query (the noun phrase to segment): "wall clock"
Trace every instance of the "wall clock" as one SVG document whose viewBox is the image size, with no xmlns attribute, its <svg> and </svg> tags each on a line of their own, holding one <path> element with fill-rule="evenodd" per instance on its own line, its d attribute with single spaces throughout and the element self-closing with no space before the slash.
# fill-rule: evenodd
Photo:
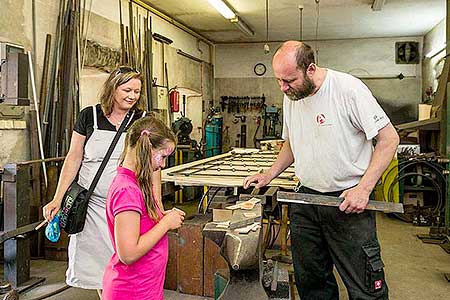
<svg viewBox="0 0 450 300">
<path fill-rule="evenodd" d="M 265 74 L 266 72 L 266 66 L 262 63 L 257 63 L 254 67 L 254 72 L 257 76 L 261 76 Z"/>
</svg>

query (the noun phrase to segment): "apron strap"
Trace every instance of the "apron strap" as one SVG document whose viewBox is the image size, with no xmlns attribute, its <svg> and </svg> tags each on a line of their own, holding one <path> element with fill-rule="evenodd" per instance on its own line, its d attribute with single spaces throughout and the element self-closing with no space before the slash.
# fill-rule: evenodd
<svg viewBox="0 0 450 300">
<path fill-rule="evenodd" d="M 141 118 L 145 117 L 147 112 L 144 110 L 142 114 Z"/>
<path fill-rule="evenodd" d="M 93 118 L 94 122 L 93 126 L 94 130 L 98 129 L 97 120 L 96 106 L 95 105 L 91 106 L 93 107 Z"/>
</svg>

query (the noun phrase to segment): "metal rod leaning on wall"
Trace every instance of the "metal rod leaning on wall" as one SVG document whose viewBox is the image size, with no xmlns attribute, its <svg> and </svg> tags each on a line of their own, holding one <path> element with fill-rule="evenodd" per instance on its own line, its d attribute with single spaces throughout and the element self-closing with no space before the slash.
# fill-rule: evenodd
<svg viewBox="0 0 450 300">
<path fill-rule="evenodd" d="M 167 125 L 171 128 L 173 121 L 173 116 L 170 109 L 170 92 L 169 94 L 170 88 L 169 88 L 168 69 L 167 64 L 165 61 L 164 65 L 166 82 L 167 92 L 167 104 L 168 120 L 169 124 Z M 163 48 L 165 46 L 164 42 L 163 44 Z"/>
<path fill-rule="evenodd" d="M 64 2 L 60 0 L 59 8 L 59 12 L 57 21 L 56 32 L 56 37 L 54 41 L 54 45 L 51 65 L 50 72 L 50 81 L 47 88 L 48 91 L 46 95 L 43 116 L 43 139 L 47 149 L 47 153 L 50 153 L 50 134 L 52 125 L 54 104 L 54 95 L 56 87 L 55 88 L 56 83 L 57 69 L 59 65 L 59 60 L 60 50 L 64 41 L 61 38 L 61 30 L 62 18 L 64 10 Z"/>
<path fill-rule="evenodd" d="M 60 128 L 58 137 L 59 147 L 59 151 L 53 156 L 56 156 L 67 152 L 69 147 L 68 137 L 68 131 L 72 131 L 72 125 L 73 113 L 76 101 L 78 101 L 78 73 L 74 66 L 78 66 L 78 59 L 77 54 L 78 48 L 77 37 L 77 33 L 79 30 L 80 0 L 74 0 L 68 9 L 68 21 L 67 26 L 69 30 L 65 29 L 66 39 L 68 42 L 66 45 L 65 57 L 63 65 L 63 78 L 62 85 L 63 85 L 60 109 Z"/>
<path fill-rule="evenodd" d="M 39 102 L 40 107 L 39 111 L 43 114 L 41 116 L 42 120 L 44 117 L 45 104 L 45 100 L 47 96 L 48 73 L 49 68 L 49 64 L 51 45 L 52 36 L 50 34 L 46 34 L 46 43 L 44 53 L 43 69 L 42 72 L 41 82 L 40 97 L 39 95 L 40 104 Z"/>
<path fill-rule="evenodd" d="M 142 59 L 143 59 L 142 51 L 142 47 L 141 30 L 141 16 L 139 15 L 137 15 L 138 26 L 137 33 L 138 31 L 137 41 L 137 45 L 138 49 L 137 53 L 137 57 L 138 65 L 137 63 L 138 71 L 139 69 L 142 73 L 143 67 L 143 63 Z"/>
<path fill-rule="evenodd" d="M 129 37 L 130 39 L 129 44 L 130 46 L 128 50 L 130 54 L 130 62 L 132 66 L 136 66 L 136 62 L 134 56 L 135 47 L 134 44 L 134 34 L 133 15 L 133 11 L 132 4 L 131 0 L 129 2 Z"/>
<path fill-rule="evenodd" d="M 152 25 L 152 18 L 147 10 L 146 35 L 146 41 L 145 45 L 146 49 L 146 55 L 147 59 L 146 60 L 147 72 L 146 76 L 147 106 L 148 111 L 152 111 L 153 107 L 152 91 L 153 69 L 153 48 Z"/>
<path fill-rule="evenodd" d="M 126 57 L 125 50 L 125 31 L 122 18 L 122 8 L 121 4 L 122 0 L 118 0 L 119 4 L 119 13 L 120 29 L 121 47 L 121 64 L 124 65 L 125 63 L 125 55 Z"/>
<path fill-rule="evenodd" d="M 126 52 L 124 64 L 127 65 L 131 64 L 130 63 L 130 54 L 131 56 L 129 49 L 131 48 L 130 45 L 129 33 L 128 26 L 125 26 L 125 45 L 126 49 L 125 54 Z"/>
<path fill-rule="evenodd" d="M 38 131 L 39 147 L 41 159 L 45 159 L 45 157 L 43 147 L 42 131 L 41 126 L 39 107 L 38 103 L 36 87 L 35 82 L 34 71 L 32 59 L 31 51 L 28 51 L 29 70 L 30 74 L 32 88 L 32 92 L 34 105 L 36 112 L 37 127 Z M 48 186 L 48 182 L 46 166 L 44 162 L 42 162 L 42 167 L 44 178 L 45 186 L 47 187 Z"/>
</svg>

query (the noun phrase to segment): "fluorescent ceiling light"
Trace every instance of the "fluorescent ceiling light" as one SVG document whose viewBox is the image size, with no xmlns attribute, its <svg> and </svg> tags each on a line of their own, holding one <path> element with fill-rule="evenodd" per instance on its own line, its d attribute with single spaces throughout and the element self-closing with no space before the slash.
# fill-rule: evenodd
<svg viewBox="0 0 450 300">
<path fill-rule="evenodd" d="M 428 52 L 425 56 L 426 58 L 430 58 L 430 59 L 434 57 L 446 49 L 446 44 L 444 43 L 441 47 L 437 47 Z"/>
<path fill-rule="evenodd" d="M 241 19 L 237 16 L 236 17 L 230 20 L 230 21 L 238 27 L 241 31 L 249 36 L 254 36 L 254 33 L 252 29 Z"/>
<path fill-rule="evenodd" d="M 235 13 L 221 0 L 208 0 L 208 1 L 224 18 L 228 19 L 232 19 L 236 17 Z"/>
<path fill-rule="evenodd" d="M 372 5 L 371 7 L 373 11 L 381 11 L 382 7 L 385 3 L 386 0 L 374 0 Z"/>
</svg>

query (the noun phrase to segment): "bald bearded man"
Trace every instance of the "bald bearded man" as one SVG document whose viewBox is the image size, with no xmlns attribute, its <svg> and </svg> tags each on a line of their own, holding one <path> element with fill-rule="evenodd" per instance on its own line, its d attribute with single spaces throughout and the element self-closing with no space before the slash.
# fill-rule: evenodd
<svg viewBox="0 0 450 300">
<path fill-rule="evenodd" d="M 297 191 L 307 193 L 345 197 L 339 208 L 334 207 L 294 204 L 290 206 L 291 247 L 297 288 L 302 300 L 319 299 L 339 299 L 338 287 L 333 272 L 335 266 L 346 286 L 350 299 L 388 299 L 388 292 L 376 229 L 375 212 L 365 210 L 371 193 L 378 180 L 391 161 L 399 143 L 399 138 L 389 119 L 369 90 L 359 79 L 347 74 L 320 67 L 315 64 L 314 52 L 309 45 L 296 41 L 286 41 L 275 53 L 273 59 L 273 71 L 283 93 L 283 138 L 285 142 L 276 161 L 267 172 L 247 177 L 244 181 L 244 187 L 248 188 L 252 182 L 259 188 L 266 185 L 294 162 L 296 174 L 302 185 Z"/>
</svg>

